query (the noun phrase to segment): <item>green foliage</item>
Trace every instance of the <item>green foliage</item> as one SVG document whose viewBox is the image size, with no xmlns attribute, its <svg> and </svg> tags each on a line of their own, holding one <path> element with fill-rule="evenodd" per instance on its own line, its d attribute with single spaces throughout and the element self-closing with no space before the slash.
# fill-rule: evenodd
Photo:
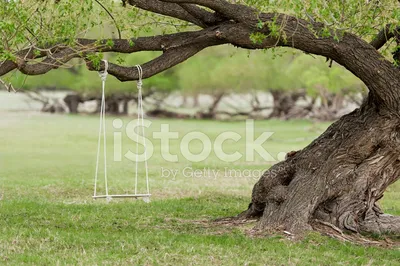
<svg viewBox="0 0 400 266">
<path fill-rule="evenodd" d="M 4 37 L 0 45 L 0 60 L 9 59 L 11 54 L 24 47 L 27 43 L 48 46 L 61 40 L 65 43 L 73 44 L 75 37 L 90 36 L 93 31 L 102 33 L 95 37 L 108 38 L 116 35 L 118 29 L 122 34 L 122 38 L 132 38 L 140 35 L 159 34 L 184 30 L 191 26 L 187 23 L 163 16 L 144 11 L 134 7 L 123 8 L 120 1 L 108 0 L 101 1 L 102 5 L 93 0 L 44 1 L 27 0 L 23 1 L 4 1 L 0 7 L 0 31 Z M 340 32 L 347 31 L 369 39 L 376 34 L 377 30 L 390 23 L 393 30 L 399 25 L 400 13 L 397 0 L 376 1 L 354 0 L 349 1 L 337 0 L 270 0 L 266 1 L 252 0 L 232 1 L 230 2 L 239 2 L 255 7 L 264 12 L 276 12 L 288 14 L 310 21 L 322 22 L 326 26 L 321 33 L 323 37 L 333 35 L 340 39 Z M 272 37 L 281 35 L 281 27 L 285 25 L 273 22 L 268 23 Z M 262 20 L 255 25 L 260 29 L 264 26 Z"/>
<path fill-rule="evenodd" d="M 250 40 L 254 43 L 258 44 L 262 44 L 265 38 L 266 38 L 266 34 L 265 36 L 264 34 L 259 32 L 255 32 L 250 35 Z"/>
<path fill-rule="evenodd" d="M 103 58 L 103 54 L 101 53 L 94 53 L 94 54 L 92 53 L 87 55 L 87 59 L 89 59 L 93 65 L 94 69 L 100 70 L 98 69 L 100 69 L 100 65 L 101 61 Z"/>
<path fill-rule="evenodd" d="M 249 57 L 247 52 L 224 48 L 207 49 L 185 63 L 146 81 L 146 86 L 168 91 L 181 90 L 189 94 L 204 92 L 235 91 L 279 89 L 284 90 L 288 89 L 305 88 L 313 95 L 322 89 L 338 93 L 342 89 L 357 89 L 363 85 L 350 73 L 335 65 L 330 70 L 321 58 L 314 59 L 301 53 L 291 54 L 287 50 L 277 49 L 272 52 L 252 52 Z M 61 1 L 43 1 L 27 0 L 25 1 L 9 1 L 0 5 L 0 31 L 4 37 L 0 43 L 0 61 L 7 59 L 15 60 L 15 52 L 25 47 L 27 43 L 49 47 L 60 40 L 73 46 L 76 37 L 99 38 L 107 39 L 105 46 L 113 46 L 112 38 L 116 38 L 118 28 L 124 38 L 129 38 L 181 31 L 191 27 L 186 23 L 131 7 L 124 9 L 118 1 L 109 0 L 101 1 L 107 11 L 94 0 L 83 1 L 79 0 Z M 325 27 L 315 34 L 322 38 L 333 36 L 339 42 L 344 31 L 355 33 L 369 40 L 388 22 L 392 31 L 399 25 L 400 13 L 397 0 L 377 1 L 353 0 L 349 1 L 335 0 L 270 0 L 266 1 L 252 0 L 242 0 L 241 3 L 255 7 L 264 12 L 277 12 L 292 15 L 304 19 L 323 23 Z M 13 75 L 10 80 L 16 80 L 16 87 L 22 86 L 28 89 L 53 84 L 78 91 L 91 92 L 99 91 L 97 73 L 90 73 L 81 66 L 77 66 L 77 75 L 65 69 L 39 77 L 31 77 L 27 79 L 19 74 Z M 159 53 L 140 53 L 132 55 L 109 55 L 109 60 L 118 64 L 128 66 L 144 63 L 154 58 Z M 266 24 L 259 19 L 256 26 L 259 30 L 268 25 L 270 31 L 269 35 L 284 40 L 281 29 L 284 24 L 276 23 L 276 19 Z M 130 83 L 121 83 L 110 76 L 109 81 L 109 91 L 130 92 L 134 86 Z M 97 69 L 103 56 L 101 53 L 87 55 Z M 262 43 L 266 36 L 259 32 L 254 32 L 249 38 L 255 43 Z M 396 44 L 388 44 L 385 51 L 392 51 Z M 134 41 L 130 39 L 129 46 L 135 46 Z M 35 55 L 40 55 L 40 50 L 34 50 Z M 76 59 L 72 64 L 82 64 Z"/>
<path fill-rule="evenodd" d="M 188 27 L 188 23 L 182 23 L 177 25 L 176 20 L 144 11 L 134 7 L 128 8 L 122 7 L 121 2 L 112 0 L 103 0 L 100 5 L 98 1 L 91 0 L 83 1 L 79 0 L 57 1 L 46 0 L 42 1 L 30 0 L 18 1 L 3 1 L 0 7 L 0 36 L 1 40 L 0 45 L 0 61 L 8 59 L 15 60 L 13 54 L 18 51 L 25 48 L 29 44 L 35 47 L 49 48 L 53 45 L 60 42 L 66 45 L 74 46 L 76 38 L 83 37 L 108 39 L 118 36 L 117 31 L 121 32 L 123 38 L 132 38 L 142 35 L 146 35 L 174 32 L 184 29 Z M 106 46 L 110 46 L 113 44 L 111 40 L 107 40 Z M 129 45 L 134 45 L 132 40 Z"/>
<path fill-rule="evenodd" d="M 365 86 L 359 79 L 339 65 L 335 64 L 330 68 L 329 66 L 329 62 L 325 62 L 325 59 L 320 57 L 315 58 L 309 55 L 302 54 L 302 55 L 295 58 L 288 66 L 288 72 L 295 77 L 296 82 L 302 86 L 300 87 L 307 89 L 308 94 L 316 96 L 318 95 L 320 91 L 327 91 L 335 93 L 341 93 L 345 88 L 347 92 L 360 92 Z"/>
<path fill-rule="evenodd" d="M 245 92 L 251 90 L 280 90 L 307 89 L 310 95 L 316 96 L 322 90 L 339 93 L 344 89 L 348 91 L 359 91 L 363 84 L 358 78 L 343 68 L 335 64 L 330 68 L 324 58 L 307 55 L 303 53 L 294 53 L 287 49 L 281 49 L 277 52 L 269 51 L 256 51 L 250 53 L 232 48 L 222 48 L 216 47 L 202 52 L 197 56 L 188 60 L 180 66 L 176 67 L 179 80 L 179 86 L 184 93 L 193 94 L 199 93 L 240 92 Z"/>
</svg>

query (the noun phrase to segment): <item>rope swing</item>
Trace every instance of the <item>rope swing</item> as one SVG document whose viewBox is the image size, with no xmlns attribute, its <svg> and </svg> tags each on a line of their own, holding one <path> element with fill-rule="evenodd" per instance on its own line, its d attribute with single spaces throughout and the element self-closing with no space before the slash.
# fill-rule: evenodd
<svg viewBox="0 0 400 266">
<path fill-rule="evenodd" d="M 138 72 L 138 76 L 137 87 L 138 91 L 137 124 L 137 128 L 142 127 L 141 131 L 137 132 L 136 145 L 136 162 L 134 188 L 134 194 L 109 194 L 107 171 L 107 152 L 105 116 L 105 86 L 108 73 L 108 60 L 102 60 L 105 64 L 105 71 L 99 71 L 99 75 L 102 81 L 102 93 L 100 113 L 100 122 L 99 129 L 97 150 L 96 165 L 94 187 L 94 192 L 93 199 L 105 198 L 108 202 L 115 198 L 142 198 L 146 202 L 150 202 L 150 192 L 148 172 L 147 151 L 146 143 L 144 139 L 145 133 L 142 89 L 143 81 L 142 83 L 143 71 L 141 65 L 136 65 Z M 146 194 L 138 194 L 138 183 L 139 141 L 139 135 L 143 139 L 145 162 Z M 104 173 L 105 195 L 97 195 L 98 185 L 98 179 L 100 155 L 102 137 L 103 139 Z"/>
</svg>

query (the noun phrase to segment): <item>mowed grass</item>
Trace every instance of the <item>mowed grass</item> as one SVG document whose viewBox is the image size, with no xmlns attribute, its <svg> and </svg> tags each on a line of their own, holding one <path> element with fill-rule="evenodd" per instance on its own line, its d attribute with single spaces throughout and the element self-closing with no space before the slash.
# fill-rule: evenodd
<svg viewBox="0 0 400 266">
<path fill-rule="evenodd" d="M 400 252 L 398 248 L 387 249 L 361 246 L 341 242 L 312 233 L 301 241 L 294 242 L 279 236 L 259 237 L 250 237 L 246 232 L 252 225 L 237 227 L 213 223 L 213 219 L 235 215 L 246 209 L 250 200 L 251 190 L 260 173 L 274 162 L 267 162 L 259 156 L 247 162 L 245 156 L 235 162 L 223 162 L 213 151 L 203 162 L 190 162 L 182 156 L 180 145 L 182 139 L 188 132 L 202 132 L 209 137 L 212 143 L 220 133 L 231 131 L 239 134 L 243 137 L 237 142 L 227 140 L 223 146 L 226 153 L 241 152 L 244 156 L 246 149 L 245 122 L 225 122 L 186 120 L 165 120 L 153 119 L 152 124 L 146 131 L 154 146 L 154 153 L 149 161 L 152 202 L 147 204 L 139 200 L 114 200 L 109 203 L 103 200 L 92 200 L 97 141 L 98 119 L 93 116 L 60 116 L 17 114 L 3 113 L 0 123 L 0 265 L 189 265 L 400 265 Z M 304 147 L 327 128 L 328 123 L 314 123 L 306 121 L 256 121 L 255 138 L 264 132 L 275 132 L 263 145 L 273 158 L 281 157 L 284 153 Z M 135 163 L 125 158 L 120 162 L 113 162 L 113 132 L 122 132 L 122 152 L 135 151 L 135 144 L 125 135 L 125 126 L 130 122 L 130 118 L 123 118 L 124 126 L 121 130 L 113 130 L 111 117 L 107 121 L 108 133 L 108 170 L 111 193 L 128 193 L 133 191 Z M 161 141 L 152 139 L 152 133 L 160 130 L 161 124 L 168 124 L 171 131 L 178 132 L 179 138 L 171 141 L 169 147 L 171 154 L 178 154 L 179 162 L 168 162 L 161 156 Z M 387 212 L 400 215 L 400 186 L 396 184 L 390 188 L 383 201 L 383 207 Z M 140 165 L 139 178 L 139 192 L 145 192 L 144 166 Z M 200 141 L 194 140 L 188 146 L 193 153 L 201 152 L 203 148 Z M 105 184 L 99 183 L 99 190 L 103 189 Z"/>
</svg>

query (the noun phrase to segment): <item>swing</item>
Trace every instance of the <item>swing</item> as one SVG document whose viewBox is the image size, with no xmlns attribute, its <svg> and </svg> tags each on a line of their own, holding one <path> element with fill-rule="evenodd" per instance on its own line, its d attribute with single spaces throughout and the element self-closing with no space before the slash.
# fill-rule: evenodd
<svg viewBox="0 0 400 266">
<path fill-rule="evenodd" d="M 143 71 L 140 65 L 136 65 L 139 74 L 139 78 L 137 83 L 138 95 L 138 110 L 137 127 L 142 127 L 142 132 L 138 131 L 136 142 L 136 162 L 135 181 L 134 194 L 109 194 L 107 172 L 106 139 L 105 114 L 105 84 L 108 73 L 108 60 L 102 60 L 105 64 L 105 70 L 98 73 L 102 81 L 102 93 L 100 115 L 100 120 L 98 140 L 96 164 L 94 187 L 94 192 L 93 199 L 105 198 L 108 202 L 115 198 L 142 198 L 146 203 L 150 202 L 150 194 L 147 159 L 145 162 L 146 194 L 138 194 L 138 161 L 139 157 L 138 153 L 139 149 L 139 134 L 143 139 L 145 134 L 144 127 L 144 113 L 143 108 L 142 85 L 142 79 Z M 105 194 L 99 196 L 97 192 L 99 165 L 101 142 L 102 136 L 103 137 L 104 167 Z M 143 141 L 145 158 L 147 158 L 147 153 L 146 142 Z"/>
</svg>

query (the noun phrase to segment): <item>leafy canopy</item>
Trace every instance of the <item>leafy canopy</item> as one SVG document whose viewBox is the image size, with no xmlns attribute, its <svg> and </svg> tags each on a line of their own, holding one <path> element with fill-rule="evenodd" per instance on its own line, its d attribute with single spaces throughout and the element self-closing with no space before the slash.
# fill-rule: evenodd
<svg viewBox="0 0 400 266">
<path fill-rule="evenodd" d="M 123 8 L 122 1 L 106 0 L 11 0 L 0 2 L 0 38 L 0 62 L 6 60 L 17 60 L 16 53 L 22 49 L 36 48 L 35 52 L 45 51 L 53 45 L 61 43 L 76 48 L 76 38 L 109 39 L 108 45 L 112 45 L 112 38 L 130 38 L 198 29 L 198 27 L 183 21 L 149 12 L 129 5 Z M 308 69 L 302 69 L 302 65 L 307 59 L 285 57 L 277 62 L 270 61 L 273 56 L 256 58 L 255 63 L 245 68 L 240 67 L 246 59 L 245 53 L 240 53 L 235 61 L 229 61 L 226 54 L 221 53 L 225 60 L 219 58 L 199 57 L 191 60 L 182 68 L 175 70 L 179 81 L 173 82 L 164 75 L 159 76 L 152 85 L 157 86 L 162 82 L 167 89 L 182 88 L 190 88 L 195 91 L 205 87 L 203 83 L 208 82 L 210 89 L 224 89 L 229 88 L 235 90 L 242 85 L 240 77 L 246 76 L 248 81 L 244 87 L 258 88 L 267 84 L 272 88 L 300 87 L 314 90 L 318 86 L 333 88 L 334 90 L 356 84 L 352 78 L 343 77 L 341 68 L 330 71 L 310 63 Z M 261 12 L 283 13 L 307 20 L 324 23 L 325 28 L 316 34 L 327 36 L 333 35 L 338 40 L 344 31 L 356 34 L 367 40 L 371 40 L 377 32 L 389 24 L 391 32 L 399 25 L 400 17 L 399 4 L 398 0 L 279 0 L 232 0 L 228 2 L 245 4 L 256 8 Z M 122 57 L 112 54 L 109 59 L 123 65 L 131 65 L 151 58 L 148 56 L 135 54 L 134 56 Z M 86 89 L 97 74 L 93 73 L 73 85 L 76 90 Z M 286 38 L 280 30 L 283 26 L 270 21 L 268 25 L 272 34 Z M 101 52 L 88 56 L 98 63 L 104 56 Z M 398 45 L 393 41 L 386 44 L 384 51 L 391 51 Z M 298 78 L 296 82 L 287 77 L 289 73 L 296 73 Z M 80 64 L 79 60 L 74 60 L 62 67 Z M 256 42 L 266 36 L 250 36 Z M 283 77 L 275 85 L 272 77 Z M 196 83 L 192 77 L 193 70 L 197 74 Z M 264 68 L 260 70 L 261 60 L 263 60 Z M 65 80 L 69 80 L 68 76 L 73 74 L 65 74 Z M 290 66 L 284 60 L 291 60 Z M 125 90 L 123 85 L 120 85 L 121 91 Z M 222 78 L 227 72 L 231 74 Z M 80 67 L 79 75 L 83 75 Z M 63 79 L 58 79 L 62 85 Z M 268 59 L 268 66 L 264 65 Z M 260 79 L 260 72 L 264 76 Z M 302 83 L 297 82 L 301 79 Z"/>
<path fill-rule="evenodd" d="M 66 44 L 73 44 L 75 39 L 79 37 L 109 38 L 114 37 L 131 38 L 146 35 L 160 34 L 185 30 L 193 26 L 186 22 L 142 10 L 132 6 L 122 7 L 122 1 L 106 0 L 44 0 L 40 1 L 34 0 L 11 0 L 0 3 L 0 29 L 2 40 L 0 44 L 0 60 L 13 59 L 13 54 L 18 51 L 31 46 L 48 46 L 52 43 L 57 43 L 61 41 Z M 241 3 L 254 7 L 263 12 L 272 12 L 289 14 L 300 18 L 324 23 L 326 27 L 324 35 L 337 34 L 339 39 L 341 31 L 353 33 L 370 40 L 375 34 L 387 24 L 391 24 L 391 30 L 399 25 L 400 17 L 400 6 L 397 0 L 294 0 L 244 0 L 238 1 L 231 0 L 230 2 Z M 279 34 L 279 30 L 282 25 L 269 25 L 274 32 L 270 34 Z"/>
</svg>

